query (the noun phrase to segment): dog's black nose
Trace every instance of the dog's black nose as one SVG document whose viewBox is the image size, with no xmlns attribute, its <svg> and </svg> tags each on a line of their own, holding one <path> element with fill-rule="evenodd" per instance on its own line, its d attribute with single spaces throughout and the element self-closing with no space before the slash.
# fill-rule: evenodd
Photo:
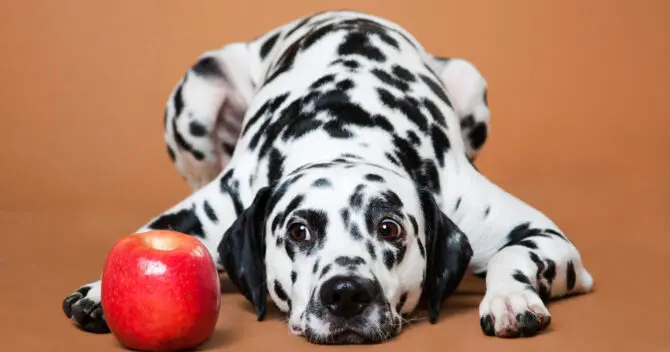
<svg viewBox="0 0 670 352">
<path fill-rule="evenodd" d="M 323 283 L 320 290 L 320 298 L 322 303 L 333 315 L 344 318 L 351 318 L 361 313 L 372 301 L 374 294 L 374 287 L 370 281 L 355 277 L 346 277 L 338 276 L 330 279 Z"/>
</svg>

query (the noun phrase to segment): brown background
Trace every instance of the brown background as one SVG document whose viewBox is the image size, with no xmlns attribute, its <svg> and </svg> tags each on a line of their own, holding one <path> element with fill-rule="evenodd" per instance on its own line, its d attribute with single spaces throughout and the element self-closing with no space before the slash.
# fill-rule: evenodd
<svg viewBox="0 0 670 352">
<path fill-rule="evenodd" d="M 594 293 L 550 304 L 553 320 L 550 332 L 532 339 L 506 340 L 486 337 L 480 332 L 477 307 L 481 294 L 461 294 L 450 300 L 438 325 L 417 322 L 390 344 L 363 348 L 403 351 L 518 350 L 670 350 L 668 260 L 670 250 L 668 199 L 670 195 L 668 83 L 670 79 L 670 1 L 498 1 L 342 1 L 335 5 L 329 1 L 132 1 L 110 2 L 76 1 L 5 1 L 0 2 L 0 222 L 3 231 L 0 249 L 0 351 L 119 350 L 111 335 L 92 335 L 76 330 L 61 312 L 61 299 L 74 289 L 98 276 L 106 253 L 114 242 L 187 194 L 187 188 L 169 162 L 162 139 L 162 108 L 175 82 L 201 52 L 237 40 L 247 40 L 296 17 L 328 8 L 348 8 L 368 11 L 399 22 L 415 34 L 428 49 L 441 55 L 464 57 L 476 64 L 490 83 L 489 101 L 492 109 L 492 135 L 477 166 L 501 186 L 553 216 L 579 247 L 597 285 Z M 226 293 L 217 330 L 207 348 L 224 350 L 305 350 L 318 348 L 290 335 L 274 312 L 266 322 L 256 323 L 240 295 Z"/>
</svg>

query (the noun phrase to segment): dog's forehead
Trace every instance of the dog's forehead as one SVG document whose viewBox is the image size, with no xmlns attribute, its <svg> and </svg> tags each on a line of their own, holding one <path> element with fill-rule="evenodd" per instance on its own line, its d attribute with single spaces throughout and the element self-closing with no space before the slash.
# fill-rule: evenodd
<svg viewBox="0 0 670 352">
<path fill-rule="evenodd" d="M 321 204 L 324 208 L 330 205 L 358 207 L 372 198 L 393 194 L 399 198 L 410 197 L 416 192 L 412 182 L 396 173 L 371 165 L 342 162 L 324 165 L 320 165 L 301 171 L 297 180 L 287 187 L 286 196 L 292 197 L 301 196 L 305 203 Z"/>
<path fill-rule="evenodd" d="M 421 211 L 416 189 L 413 182 L 395 172 L 371 165 L 341 162 L 318 165 L 298 171 L 281 185 L 278 192 L 280 199 L 274 202 L 270 213 L 282 215 L 273 225 L 274 230 L 289 217 L 305 210 L 321 213 L 328 219 L 328 227 L 334 230 L 332 226 L 350 228 L 351 221 L 365 221 L 359 225 L 364 226 L 373 219 L 391 214 L 400 220 L 419 216 Z"/>
</svg>

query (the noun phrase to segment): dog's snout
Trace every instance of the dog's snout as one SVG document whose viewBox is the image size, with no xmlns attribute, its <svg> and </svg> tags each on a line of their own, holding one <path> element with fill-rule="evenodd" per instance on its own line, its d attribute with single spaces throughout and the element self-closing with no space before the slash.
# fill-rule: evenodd
<svg viewBox="0 0 670 352">
<path fill-rule="evenodd" d="M 334 277 L 324 282 L 320 290 L 320 297 L 323 305 L 326 306 L 330 313 L 336 316 L 344 318 L 351 318 L 361 313 L 371 302 L 374 296 L 374 286 L 369 282 L 360 278 L 351 276 L 344 277 Z"/>
</svg>

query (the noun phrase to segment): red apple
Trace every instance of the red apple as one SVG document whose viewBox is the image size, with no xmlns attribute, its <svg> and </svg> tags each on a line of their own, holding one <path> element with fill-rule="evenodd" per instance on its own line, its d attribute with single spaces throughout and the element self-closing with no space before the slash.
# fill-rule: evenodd
<svg viewBox="0 0 670 352">
<path fill-rule="evenodd" d="M 203 244 L 191 236 L 173 231 L 151 231 L 124 237 L 110 251 L 105 263 L 102 276 L 101 301 L 105 319 L 111 331 L 121 344 L 130 349 L 148 351 L 173 351 L 193 348 L 206 341 L 213 332 L 218 318 L 220 306 L 220 285 L 219 278 L 213 259 Z"/>
</svg>

